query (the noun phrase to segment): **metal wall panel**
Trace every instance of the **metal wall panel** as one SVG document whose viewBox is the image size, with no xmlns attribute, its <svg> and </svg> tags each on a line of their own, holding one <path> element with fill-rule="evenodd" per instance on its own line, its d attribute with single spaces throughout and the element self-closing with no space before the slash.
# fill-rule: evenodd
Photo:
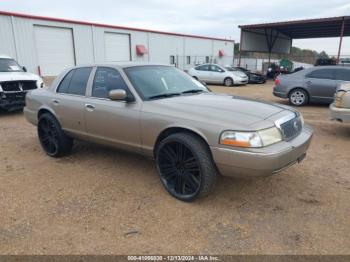
<svg viewBox="0 0 350 262">
<path fill-rule="evenodd" d="M 220 40 L 205 39 L 192 37 L 161 34 L 152 32 L 113 28 L 88 25 L 31 18 L 13 17 L 12 20 L 14 29 L 12 34 L 11 16 L 0 15 L 0 36 L 2 41 L 0 47 L 0 53 L 4 53 L 18 59 L 19 63 L 27 67 L 28 71 L 38 74 L 39 59 L 39 55 L 36 49 L 34 26 L 47 26 L 65 28 L 71 28 L 74 40 L 73 44 L 76 64 L 81 65 L 93 63 L 100 63 L 107 62 L 105 58 L 105 32 L 118 33 L 130 35 L 130 47 L 128 54 L 132 61 L 151 62 L 169 64 L 170 56 L 174 55 L 179 68 L 188 69 L 194 65 L 194 62 L 201 63 L 205 62 L 206 55 L 212 58 L 216 57 L 219 49 L 223 49 L 226 55 L 216 61 L 227 65 L 233 58 L 233 49 L 234 43 Z M 143 45 L 148 49 L 148 53 L 141 56 L 137 56 L 136 51 L 136 45 Z M 191 64 L 187 66 L 186 59 L 187 56 L 191 56 Z M 65 66 L 71 66 L 71 62 Z M 47 74 L 44 69 L 43 75 Z M 55 60 L 50 62 L 54 64 Z M 16 46 L 14 43 L 16 39 Z"/>
<path fill-rule="evenodd" d="M 15 48 L 15 44 L 14 40 L 12 27 L 11 18 L 10 16 L 0 16 L 0 42 L 1 40 L 0 47 L 0 54 L 6 55 L 14 58 L 17 59 L 17 56 Z"/>
<path fill-rule="evenodd" d="M 130 53 L 131 52 L 130 45 L 130 36 L 129 34 L 125 34 L 110 32 L 105 32 L 104 35 L 104 39 L 105 61 L 110 62 L 130 61 L 131 60 Z"/>
<path fill-rule="evenodd" d="M 34 29 L 36 48 L 38 56 L 39 66 L 40 66 L 42 75 L 49 76 L 54 76 L 59 74 L 64 69 L 75 65 L 75 58 L 73 42 L 73 33 L 71 28 L 65 28 L 42 26 L 35 25 Z"/>
</svg>

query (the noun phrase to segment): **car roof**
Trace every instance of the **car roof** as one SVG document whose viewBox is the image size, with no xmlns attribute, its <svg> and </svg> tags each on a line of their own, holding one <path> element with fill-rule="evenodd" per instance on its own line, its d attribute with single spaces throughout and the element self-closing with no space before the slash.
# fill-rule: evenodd
<svg viewBox="0 0 350 262">
<path fill-rule="evenodd" d="M 336 65 L 329 65 L 327 66 L 314 66 L 307 69 L 313 70 L 318 69 L 350 69 L 349 67 Z"/>
<path fill-rule="evenodd" d="M 0 58 L 11 59 L 12 59 L 12 57 L 2 54 L 0 54 Z"/>
<path fill-rule="evenodd" d="M 84 64 L 77 66 L 71 67 L 70 69 L 86 67 L 107 67 L 124 68 L 142 66 L 163 66 L 174 67 L 174 65 L 165 64 L 157 63 L 144 63 L 136 62 L 112 62 L 108 63 L 100 63 L 88 64 Z"/>
</svg>

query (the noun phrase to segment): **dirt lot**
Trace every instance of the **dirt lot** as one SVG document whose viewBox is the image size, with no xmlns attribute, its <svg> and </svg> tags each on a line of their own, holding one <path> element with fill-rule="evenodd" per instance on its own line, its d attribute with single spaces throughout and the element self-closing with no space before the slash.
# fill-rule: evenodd
<svg viewBox="0 0 350 262">
<path fill-rule="evenodd" d="M 313 141 L 307 157 L 302 164 L 294 166 L 278 175 L 262 179 L 248 180 L 221 179 L 215 191 L 208 197 L 192 203 L 182 203 L 169 196 L 161 185 L 152 161 L 138 156 L 85 143 L 77 143 L 71 156 L 61 159 L 51 159 L 44 154 L 39 145 L 35 128 L 26 122 L 21 113 L 0 113 L 0 254 L 241 254 L 350 254 L 350 126 L 330 121 L 327 106 L 308 106 L 300 109 L 306 120 L 315 130 Z M 284 103 L 271 95 L 271 82 L 270 84 L 227 88 L 216 86 L 212 90 Z"/>
</svg>

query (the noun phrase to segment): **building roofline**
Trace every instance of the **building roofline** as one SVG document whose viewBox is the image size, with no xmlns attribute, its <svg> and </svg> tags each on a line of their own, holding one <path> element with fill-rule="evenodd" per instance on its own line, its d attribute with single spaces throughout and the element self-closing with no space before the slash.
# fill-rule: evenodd
<svg viewBox="0 0 350 262">
<path fill-rule="evenodd" d="M 114 25 L 98 23 L 88 22 L 84 21 L 67 19 L 50 17 L 33 15 L 26 14 L 13 12 L 3 11 L 0 10 L 0 15 L 4 15 L 23 18 L 43 20 L 56 22 L 69 23 L 77 24 L 82 25 L 86 25 L 98 27 L 103 27 L 116 29 L 136 31 L 161 34 L 167 35 L 187 37 L 204 39 L 211 40 L 216 40 L 221 41 L 230 42 L 234 43 L 234 40 L 229 39 L 212 37 L 202 36 L 187 34 L 176 33 L 163 31 L 145 29 Z"/>
<path fill-rule="evenodd" d="M 256 24 L 242 25 L 237 26 L 242 29 L 253 29 L 270 27 L 274 27 L 290 25 L 295 25 L 309 23 L 331 22 L 338 21 L 346 20 L 350 20 L 350 16 L 341 16 L 337 17 L 321 18 L 311 19 L 295 20 L 279 22 L 265 23 Z"/>
</svg>

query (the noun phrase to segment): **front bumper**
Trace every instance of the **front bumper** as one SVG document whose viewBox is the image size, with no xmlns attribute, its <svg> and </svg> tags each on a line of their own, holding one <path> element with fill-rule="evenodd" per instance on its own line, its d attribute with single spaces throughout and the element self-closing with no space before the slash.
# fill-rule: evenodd
<svg viewBox="0 0 350 262">
<path fill-rule="evenodd" d="M 331 118 L 343 122 L 350 122 L 350 109 L 348 108 L 342 108 L 336 107 L 334 103 L 333 102 L 330 106 Z"/>
<path fill-rule="evenodd" d="M 212 154 L 215 162 L 221 174 L 225 176 L 240 177 L 248 178 L 251 177 L 266 176 L 277 173 L 285 169 L 294 164 L 302 161 L 310 144 L 312 136 L 312 130 L 309 126 L 305 125 L 302 132 L 297 137 L 290 141 L 283 141 L 267 147 L 265 148 L 251 150 L 247 151 L 236 149 L 216 147 L 211 147 Z"/>
<path fill-rule="evenodd" d="M 234 85 L 235 84 L 239 85 L 248 84 L 248 80 L 249 82 L 248 78 L 246 79 L 242 79 L 234 81 Z"/>
<path fill-rule="evenodd" d="M 4 93 L 0 92 L 0 108 L 5 110 L 7 111 L 11 111 L 21 109 L 25 106 L 25 92 L 24 92 Z"/>
</svg>

